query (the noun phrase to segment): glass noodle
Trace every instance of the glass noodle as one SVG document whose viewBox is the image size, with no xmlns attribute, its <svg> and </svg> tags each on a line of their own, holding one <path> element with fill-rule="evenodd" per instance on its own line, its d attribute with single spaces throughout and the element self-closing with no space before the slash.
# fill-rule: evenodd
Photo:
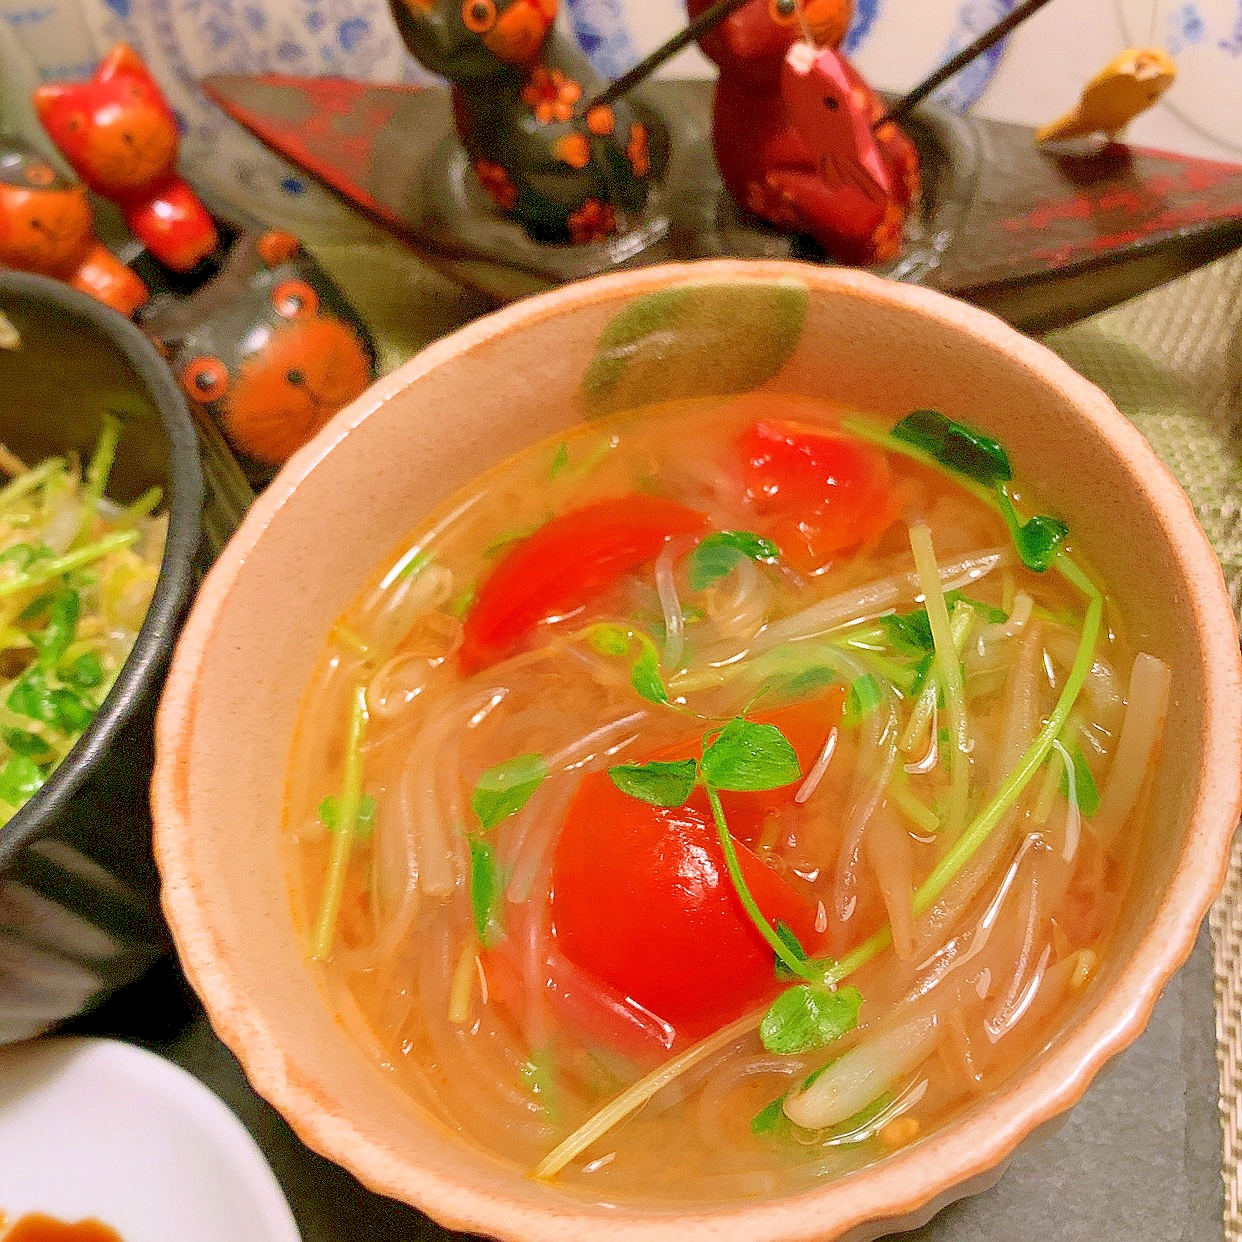
<svg viewBox="0 0 1242 1242">
<path fill-rule="evenodd" d="M 642 410 L 531 448 L 459 495 L 410 536 L 331 631 L 300 715 L 289 773 L 287 843 L 308 953 L 354 1037 L 421 1103 L 496 1155 L 597 1201 L 691 1202 L 783 1193 L 871 1162 L 960 1114 L 1041 1048 L 1087 989 L 1109 947 L 1134 864 L 1169 694 L 1170 669 L 1104 624 L 1105 596 L 1075 557 L 1073 533 L 1033 508 L 1010 478 L 1002 447 L 927 410 L 890 429 L 819 402 L 753 396 Z"/>
</svg>

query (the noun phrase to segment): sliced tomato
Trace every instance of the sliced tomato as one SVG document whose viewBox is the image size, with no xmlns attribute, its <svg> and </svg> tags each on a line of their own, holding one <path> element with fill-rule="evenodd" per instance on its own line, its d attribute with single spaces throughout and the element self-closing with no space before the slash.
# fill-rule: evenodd
<svg viewBox="0 0 1242 1242">
<path fill-rule="evenodd" d="M 683 808 L 659 808 L 624 795 L 603 771 L 586 776 L 570 806 L 554 859 L 552 913 L 559 948 L 570 961 L 692 1038 L 740 1015 L 779 987 L 774 975 L 774 954 L 748 917 L 732 885 L 706 799 L 698 793 Z M 784 920 L 806 944 L 814 937 L 815 907 L 741 844 L 736 843 L 742 874 L 763 915 L 771 921 Z"/>
<path fill-rule="evenodd" d="M 570 962 L 675 1027 L 679 1035 L 695 1038 L 736 1017 L 780 988 L 773 971 L 773 952 L 746 913 L 731 882 L 706 796 L 699 789 L 681 809 L 658 808 L 623 794 L 604 771 L 583 779 L 568 812 L 554 858 L 552 912 L 558 947 Z M 786 922 L 809 950 L 816 946 L 816 906 L 746 848 L 745 839 L 756 839 L 768 812 L 792 801 L 796 784 L 772 791 L 721 795 L 745 882 L 767 920 Z M 814 763 L 839 715 L 843 692 L 834 690 L 811 703 L 799 703 L 757 718 L 779 726 L 794 746 L 804 771 Z M 660 752 L 660 759 L 681 758 L 698 753 L 698 740 Z"/>
<path fill-rule="evenodd" d="M 881 535 L 896 517 L 896 503 L 886 455 L 879 449 L 845 434 L 774 419 L 754 422 L 736 441 L 746 503 L 766 524 L 764 532 L 778 543 L 787 562 L 807 573 Z"/>
<path fill-rule="evenodd" d="M 463 669 L 469 673 L 502 659 L 519 648 L 541 621 L 574 614 L 633 570 L 654 559 L 670 538 L 704 532 L 708 525 L 706 516 L 674 501 L 642 493 L 597 502 L 559 515 L 509 549 L 482 584 L 475 602 L 466 619 L 460 657 Z"/>
</svg>

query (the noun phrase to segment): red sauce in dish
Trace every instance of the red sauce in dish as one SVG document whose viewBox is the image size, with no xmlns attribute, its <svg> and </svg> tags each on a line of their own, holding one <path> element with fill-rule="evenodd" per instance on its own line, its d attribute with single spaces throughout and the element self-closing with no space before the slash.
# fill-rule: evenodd
<svg viewBox="0 0 1242 1242">
<path fill-rule="evenodd" d="M 40 1213 L 24 1215 L 0 1235 L 0 1242 L 124 1242 L 117 1232 L 96 1219 L 86 1219 L 71 1224 Z M 0 1230 L 5 1224 L 0 1214 Z"/>
</svg>

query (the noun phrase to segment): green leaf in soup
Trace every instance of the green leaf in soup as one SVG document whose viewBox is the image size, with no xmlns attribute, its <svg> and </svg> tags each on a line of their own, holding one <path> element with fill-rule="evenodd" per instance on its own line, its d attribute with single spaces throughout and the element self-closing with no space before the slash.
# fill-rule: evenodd
<svg viewBox="0 0 1242 1242">
<path fill-rule="evenodd" d="M 15 754 L 27 756 L 39 762 L 44 762 L 51 758 L 52 750 L 46 741 L 36 733 L 15 727 L 5 726 L 0 731 L 5 743 Z"/>
<path fill-rule="evenodd" d="M 675 762 L 654 762 L 632 765 L 617 765 L 609 768 L 609 775 L 615 785 L 624 793 L 653 805 L 665 807 L 680 807 L 687 801 L 697 782 L 698 766 L 694 759 Z"/>
<path fill-rule="evenodd" d="M 760 1033 L 765 1050 L 782 1055 L 792 1055 L 825 1046 L 856 1027 L 863 998 L 858 989 L 851 986 L 832 991 L 825 987 L 802 984 L 788 989 L 774 1001 L 761 1022 Z"/>
<path fill-rule="evenodd" d="M 845 701 L 842 720 L 845 727 L 856 727 L 876 710 L 883 701 L 883 695 L 878 683 L 872 674 L 866 673 L 852 682 Z"/>
<path fill-rule="evenodd" d="M 782 693 L 794 698 L 809 697 L 831 685 L 838 680 L 838 675 L 832 668 L 820 665 L 807 668 L 795 675 L 783 688 Z"/>
<path fill-rule="evenodd" d="M 741 560 L 774 561 L 780 557 L 780 549 L 774 543 L 751 532 L 731 530 L 709 533 L 690 553 L 688 564 L 688 580 L 692 590 L 701 591 L 729 573 Z"/>
<path fill-rule="evenodd" d="M 1068 527 L 1056 519 L 1043 515 L 1036 515 L 1016 531 L 1014 537 L 1019 556 L 1027 567 L 1037 572 L 1044 572 L 1049 568 L 1060 546 L 1069 535 Z"/>
<path fill-rule="evenodd" d="M 484 771 L 480 776 L 472 793 L 471 804 L 483 830 L 491 830 L 506 818 L 521 810 L 549 774 L 543 755 L 536 753 L 526 753 L 514 757 Z"/>
<path fill-rule="evenodd" d="M 1009 529 L 1019 556 L 1025 566 L 1036 572 L 1046 572 L 1069 533 L 1068 527 L 1058 520 L 1045 515 L 1035 515 L 1024 524 L 1020 522 L 1011 498 L 1003 487 L 997 487 L 997 496 L 1002 515 Z"/>
<path fill-rule="evenodd" d="M 357 839 L 362 840 L 369 838 L 373 830 L 376 805 L 374 797 L 364 793 L 359 800 L 353 833 Z M 339 799 L 334 795 L 328 795 L 319 803 L 318 814 L 321 823 L 330 831 L 338 831 L 340 824 Z"/>
<path fill-rule="evenodd" d="M 35 665 L 26 671 L 13 685 L 6 699 L 6 705 L 11 712 L 48 724 L 56 724 L 58 720 L 57 710 L 44 671 Z"/>
<path fill-rule="evenodd" d="M 39 766 L 28 755 L 14 755 L 0 767 L 0 800 L 15 808 L 19 808 L 42 786 L 46 778 Z"/>
<path fill-rule="evenodd" d="M 701 767 L 705 782 L 716 789 L 730 791 L 757 791 L 779 788 L 799 780 L 802 775 L 796 752 L 776 725 L 760 724 L 738 717 L 731 720 L 705 748 Z"/>
<path fill-rule="evenodd" d="M 97 713 L 97 708 L 73 690 L 65 687 L 60 687 L 49 692 L 55 713 L 55 725 L 68 736 L 74 736 L 84 731 L 89 725 Z"/>
<path fill-rule="evenodd" d="M 891 433 L 894 438 L 909 443 L 922 450 L 942 465 L 987 487 L 1011 479 L 1011 468 L 1006 451 L 1000 443 L 962 423 L 954 422 L 938 411 L 924 409 L 914 411 L 896 424 Z"/>
<path fill-rule="evenodd" d="M 38 663 L 46 670 L 53 670 L 75 637 L 80 611 L 80 596 L 76 590 L 68 589 L 56 595 L 50 604 L 47 623 L 43 629 L 32 633 L 31 638 L 38 653 Z"/>
<path fill-rule="evenodd" d="M 86 652 L 73 661 L 60 675 L 63 682 L 78 689 L 88 689 L 98 687 L 104 679 L 104 670 L 98 656 L 91 652 Z"/>
<path fill-rule="evenodd" d="M 1072 758 L 1076 798 L 1080 813 L 1089 819 L 1098 813 L 1100 802 L 1099 791 L 1081 748 L 1077 746 L 1072 753 Z M 1059 786 L 1062 796 L 1068 798 L 1068 785 L 1067 774 L 1063 767 Z"/>
<path fill-rule="evenodd" d="M 630 681 L 633 688 L 640 696 L 648 701 L 660 704 L 668 703 L 669 695 L 660 673 L 658 655 L 653 645 L 647 640 L 632 667 Z"/>
<path fill-rule="evenodd" d="M 750 1123 L 750 1130 L 753 1135 L 764 1135 L 777 1136 L 782 1134 L 792 1125 L 785 1116 L 783 1109 L 785 1097 L 782 1095 L 769 1103 L 753 1117 Z"/>
<path fill-rule="evenodd" d="M 501 920 L 502 884 L 498 871 L 494 849 L 489 842 L 472 834 L 469 838 L 470 866 L 470 895 L 474 925 L 480 944 L 490 947 L 503 937 L 504 931 Z"/>
<path fill-rule="evenodd" d="M 621 657 L 629 654 L 632 642 L 632 634 L 626 627 L 613 623 L 603 622 L 590 626 L 585 635 L 588 644 L 599 654 L 612 657 Z"/>
</svg>

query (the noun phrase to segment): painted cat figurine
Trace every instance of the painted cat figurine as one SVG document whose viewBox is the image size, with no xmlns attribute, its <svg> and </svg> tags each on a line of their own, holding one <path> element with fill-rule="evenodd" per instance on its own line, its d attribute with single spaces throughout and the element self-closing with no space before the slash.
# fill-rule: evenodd
<svg viewBox="0 0 1242 1242">
<path fill-rule="evenodd" d="M 128 316 L 148 300 L 146 285 L 99 242 L 94 233 L 93 213 L 83 186 L 62 176 L 38 151 L 17 139 L 0 136 L 0 265 L 60 279 Z"/>
<path fill-rule="evenodd" d="M 120 43 L 105 56 L 90 81 L 44 85 L 35 90 L 34 102 L 44 128 L 84 182 L 96 193 L 117 203 L 131 232 L 159 262 L 176 272 L 189 272 L 218 248 L 219 240 L 213 220 L 187 183 L 175 171 L 179 140 L 176 118 L 137 52 Z"/>
<path fill-rule="evenodd" d="M 424 66 L 452 82 L 456 129 L 478 178 L 500 209 L 538 242 L 581 243 L 602 240 L 618 230 L 618 212 L 639 213 L 646 201 L 653 166 L 647 130 L 624 102 L 581 114 L 581 102 L 604 86 L 577 47 L 552 30 L 559 0 L 390 0 L 396 22 L 409 49 Z"/>
<path fill-rule="evenodd" d="M 881 101 L 835 47 L 844 36 L 853 13 L 853 0 L 803 0 L 800 14 L 798 0 L 750 0 L 702 38 L 702 50 L 721 67 L 714 103 L 713 139 L 717 161 L 727 188 L 741 205 L 780 230 L 810 236 L 832 260 L 867 266 L 892 259 L 900 250 L 904 221 L 919 192 L 919 163 L 913 143 L 892 123 L 873 129 L 885 112 Z M 687 0 L 692 19 L 708 7 L 711 0 Z"/>
<path fill-rule="evenodd" d="M 220 425 L 253 485 L 265 483 L 284 460 L 305 443 L 337 412 L 363 391 L 375 376 L 375 351 L 367 330 L 338 289 L 291 234 L 250 228 L 235 239 L 217 276 L 185 298 L 158 298 L 138 322 L 158 342 L 187 396 Z"/>
</svg>

